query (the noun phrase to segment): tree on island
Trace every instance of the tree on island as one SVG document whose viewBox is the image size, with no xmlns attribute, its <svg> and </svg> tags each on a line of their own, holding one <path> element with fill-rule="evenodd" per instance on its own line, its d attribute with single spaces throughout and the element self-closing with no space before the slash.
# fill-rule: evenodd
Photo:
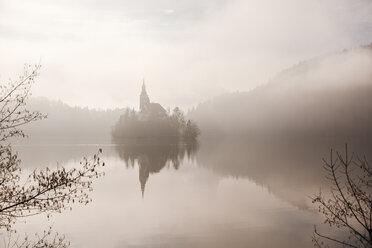
<svg viewBox="0 0 372 248">
<path fill-rule="evenodd" d="M 195 140 L 200 134 L 201 132 L 199 128 L 196 124 L 189 120 L 188 120 L 186 124 L 186 126 L 184 132 L 184 137 L 187 139 Z"/>
<path fill-rule="evenodd" d="M 34 66 L 25 66 L 23 75 L 16 81 L 10 81 L 6 84 L 2 84 L 0 90 L 0 204 L 0 231 L 7 231 L 9 239 L 4 240 L 5 247 L 68 247 L 69 243 L 65 241 L 63 236 L 53 235 L 50 228 L 35 240 L 29 239 L 27 236 L 22 239 L 18 238 L 13 238 L 15 231 L 13 227 L 17 220 L 23 218 L 39 214 L 45 213 L 48 218 L 54 213 L 59 213 L 63 210 L 67 209 L 71 209 L 71 204 L 75 202 L 83 204 L 87 204 L 91 201 L 88 192 L 92 190 L 92 179 L 104 174 L 97 171 L 97 168 L 104 165 L 99 156 L 101 150 L 91 159 L 84 158 L 80 163 L 80 168 L 67 169 L 63 167 L 52 169 L 48 168 L 32 171 L 24 180 L 24 173 L 22 173 L 21 162 L 17 155 L 13 150 L 9 140 L 10 138 L 26 136 L 20 128 L 25 124 L 47 117 L 37 111 L 29 111 L 26 107 L 26 101 L 30 94 L 31 87 L 39 73 L 40 65 Z"/>
<path fill-rule="evenodd" d="M 127 109 L 124 115 L 123 114 L 114 126 L 112 132 L 112 136 L 119 139 L 122 138 L 154 138 L 173 141 L 182 140 L 188 142 L 195 141 L 200 134 L 200 130 L 196 123 L 186 119 L 183 112 L 176 106 L 171 113 L 168 112 L 165 116 L 148 118 L 149 119 L 141 120 L 140 115 L 136 111 Z"/>
<path fill-rule="evenodd" d="M 365 156 L 360 157 L 353 153 L 350 154 L 346 144 L 345 154 L 335 153 L 331 150 L 329 161 L 323 159 L 325 169 L 327 173 L 326 178 L 331 182 L 330 194 L 324 195 L 320 193 L 313 198 L 313 203 L 318 204 L 319 212 L 323 214 L 325 218 L 325 223 L 347 233 L 341 237 L 322 233 L 315 227 L 313 235 L 313 242 L 316 247 L 329 247 L 329 244 L 334 244 L 340 247 L 351 247 L 355 248 L 364 247 L 372 247 L 372 167 Z"/>
</svg>

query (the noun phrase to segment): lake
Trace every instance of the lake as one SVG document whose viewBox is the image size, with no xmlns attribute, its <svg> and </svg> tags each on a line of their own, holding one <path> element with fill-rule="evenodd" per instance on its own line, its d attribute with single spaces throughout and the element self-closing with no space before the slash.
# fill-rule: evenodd
<svg viewBox="0 0 372 248">
<path fill-rule="evenodd" d="M 76 167 L 83 156 L 93 155 L 99 148 L 103 149 L 102 159 L 107 163 L 104 169 L 106 176 L 94 180 L 92 196 L 93 202 L 85 206 L 74 204 L 72 210 L 56 214 L 49 220 L 43 215 L 27 218 L 27 222 L 18 222 L 16 226 L 19 234 L 41 232 L 52 225 L 54 230 L 64 235 L 71 243 L 71 247 L 235 247 L 313 247 L 311 236 L 315 224 L 320 225 L 324 220 L 310 200 L 312 196 L 327 187 L 321 159 L 329 155 L 330 148 L 343 149 L 345 142 L 349 143 L 350 148 L 361 153 L 369 153 L 368 140 L 341 139 L 307 139 L 301 138 L 284 139 L 268 137 L 241 140 L 201 139 L 198 144 L 186 145 L 132 142 L 119 144 L 113 144 L 107 140 L 95 142 L 60 140 L 27 140 L 14 146 L 22 160 L 22 168 L 25 173 L 47 166 L 54 167 L 58 164 L 68 167 Z"/>
</svg>

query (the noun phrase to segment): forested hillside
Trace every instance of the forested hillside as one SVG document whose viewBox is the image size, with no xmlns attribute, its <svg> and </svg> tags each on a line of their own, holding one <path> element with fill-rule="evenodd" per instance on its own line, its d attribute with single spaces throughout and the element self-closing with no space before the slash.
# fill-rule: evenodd
<svg viewBox="0 0 372 248">
<path fill-rule="evenodd" d="M 360 47 L 352 50 L 323 56 L 300 63 L 282 72 L 266 84 L 248 92 L 226 94 L 201 104 L 189 113 L 189 117 L 198 123 L 204 135 L 239 134 L 253 135 L 260 134 L 275 135 L 336 136 L 340 135 L 357 136 L 372 135 L 372 45 Z"/>
<path fill-rule="evenodd" d="M 94 137 L 99 138 L 106 137 L 110 137 L 111 129 L 114 123 L 118 120 L 120 115 L 124 113 L 126 109 L 103 110 L 99 110 L 77 107 L 72 107 L 59 101 L 52 101 L 45 98 L 31 98 L 28 103 L 28 108 L 31 110 L 37 110 L 47 115 L 47 118 L 40 121 L 34 122 L 25 127 L 25 133 L 31 137 L 29 138 L 36 138 L 40 137 L 47 138 L 67 138 L 71 137 L 76 138 L 85 138 Z"/>
</svg>

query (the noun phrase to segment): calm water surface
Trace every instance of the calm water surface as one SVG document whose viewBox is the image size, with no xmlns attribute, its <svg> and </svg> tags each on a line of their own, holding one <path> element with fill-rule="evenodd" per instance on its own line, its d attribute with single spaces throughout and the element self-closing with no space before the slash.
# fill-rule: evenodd
<svg viewBox="0 0 372 248">
<path fill-rule="evenodd" d="M 54 230 L 64 234 L 74 247 L 312 247 L 311 236 L 314 224 L 322 224 L 322 219 L 311 203 L 310 197 L 326 185 L 321 167 L 321 158 L 326 157 L 331 147 L 342 148 L 343 142 L 332 140 L 289 140 L 257 139 L 244 141 L 227 141 L 205 140 L 194 146 L 141 144 L 111 144 L 107 142 L 100 144 L 77 142 L 32 142 L 16 145 L 25 171 L 59 164 L 69 167 L 77 166 L 83 156 L 92 154 L 102 147 L 104 152 L 102 157 L 106 163 L 106 176 L 94 181 L 93 202 L 87 206 L 73 205 L 73 210 L 54 215 L 49 221 L 42 215 L 27 219 L 27 223 L 18 223 L 17 228 L 20 233 L 31 233 L 40 232 L 52 224 Z M 369 149 L 363 142 L 351 142 L 355 149 L 364 152 Z"/>
</svg>

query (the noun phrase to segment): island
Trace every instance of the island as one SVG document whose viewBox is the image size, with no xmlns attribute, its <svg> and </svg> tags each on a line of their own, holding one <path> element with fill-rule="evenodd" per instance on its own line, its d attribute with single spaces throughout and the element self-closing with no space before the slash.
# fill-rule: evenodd
<svg viewBox="0 0 372 248">
<path fill-rule="evenodd" d="M 200 129 L 195 122 L 186 119 L 182 111 L 177 107 L 174 108 L 172 112 L 169 110 L 165 110 L 159 103 L 151 102 L 146 90 L 145 82 L 143 80 L 142 89 L 139 99 L 139 110 L 129 109 L 127 108 L 125 112 L 119 119 L 112 129 L 112 137 L 117 140 L 120 139 L 134 139 L 179 142 L 183 142 L 187 143 L 191 142 L 195 142 L 200 133 Z"/>
</svg>

